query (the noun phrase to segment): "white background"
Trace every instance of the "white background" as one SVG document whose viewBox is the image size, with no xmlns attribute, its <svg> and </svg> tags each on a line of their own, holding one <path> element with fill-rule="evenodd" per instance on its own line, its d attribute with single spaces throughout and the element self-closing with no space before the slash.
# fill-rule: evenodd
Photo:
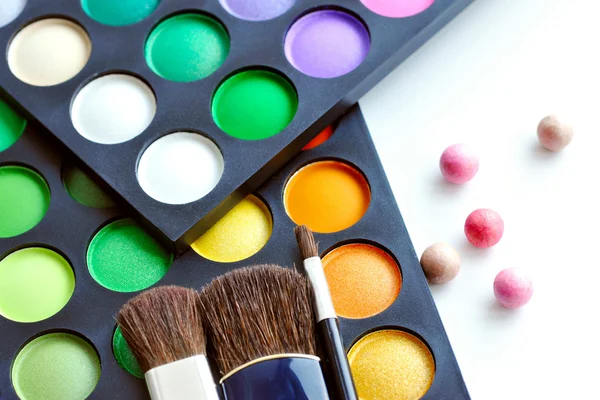
<svg viewBox="0 0 600 400">
<path fill-rule="evenodd" d="M 446 240 L 460 252 L 462 260 L 461 271 L 455 281 L 431 288 L 473 399 L 600 399 L 600 351 L 598 283 L 600 276 L 598 257 L 599 246 L 600 163 L 596 155 L 600 146 L 600 6 L 596 0 L 478 0 L 360 101 L 362 108 L 419 256 L 430 243 Z M 491 287 L 496 273 L 507 267 L 526 268 L 535 279 L 535 293 L 529 304 L 516 311 L 505 310 L 496 304 Z M 439 157 L 446 146 L 462 141 L 475 148 L 480 157 L 480 172 L 470 183 L 459 187 L 443 182 L 438 166 Z M 484 251 L 470 246 L 463 235 L 464 218 L 476 208 L 492 208 L 499 212 L 505 221 L 505 235 L 496 247 Z M 569 116 L 575 127 L 575 139 L 563 153 L 553 154 L 539 148 L 535 128 L 542 117 L 554 112 Z"/>
</svg>

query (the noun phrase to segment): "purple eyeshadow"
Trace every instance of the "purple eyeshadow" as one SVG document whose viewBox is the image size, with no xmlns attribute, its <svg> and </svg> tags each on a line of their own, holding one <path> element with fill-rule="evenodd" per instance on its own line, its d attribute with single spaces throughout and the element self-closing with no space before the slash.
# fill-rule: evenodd
<svg viewBox="0 0 600 400">
<path fill-rule="evenodd" d="M 223 8 L 232 15 L 243 20 L 256 21 L 262 21 L 275 18 L 283 14 L 293 6 L 296 0 L 219 0 Z"/>
</svg>

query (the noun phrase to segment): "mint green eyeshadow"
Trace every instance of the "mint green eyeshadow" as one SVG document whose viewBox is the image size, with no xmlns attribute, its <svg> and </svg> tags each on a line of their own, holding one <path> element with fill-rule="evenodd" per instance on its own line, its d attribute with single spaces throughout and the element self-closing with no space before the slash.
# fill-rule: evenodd
<svg viewBox="0 0 600 400">
<path fill-rule="evenodd" d="M 92 208 L 108 208 L 115 205 L 114 201 L 84 172 L 79 168 L 71 164 L 63 165 L 62 177 L 65 188 L 70 196 L 79 203 Z"/>
<path fill-rule="evenodd" d="M 12 146 L 21 136 L 26 126 L 26 120 L 14 111 L 10 106 L 0 99 L 0 153 Z"/>
<path fill-rule="evenodd" d="M 144 373 L 139 365 L 128 344 L 122 334 L 121 328 L 117 327 L 113 336 L 112 346 L 114 355 L 117 362 L 122 368 L 132 375 L 138 378 L 144 378 Z"/>
<path fill-rule="evenodd" d="M 133 24 L 141 21 L 147 17 L 158 7 L 160 0 L 82 0 L 81 3 L 83 9 L 89 17 L 102 24 L 113 26 L 123 26 Z"/>
<path fill-rule="evenodd" d="M 123 219 L 111 223 L 100 230 L 93 238 L 88 248 L 87 259 L 88 268 L 91 275 L 99 284 L 111 290 L 119 292 L 132 292 L 146 289 L 159 281 L 168 272 L 173 260 L 173 255 L 167 251 L 153 238 L 131 219 Z"/>
</svg>

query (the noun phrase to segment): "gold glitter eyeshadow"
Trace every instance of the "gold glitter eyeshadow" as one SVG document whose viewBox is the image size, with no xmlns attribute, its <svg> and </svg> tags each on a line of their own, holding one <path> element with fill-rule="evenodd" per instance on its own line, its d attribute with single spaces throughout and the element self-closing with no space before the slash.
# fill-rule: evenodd
<svg viewBox="0 0 600 400">
<path fill-rule="evenodd" d="M 369 334 L 358 341 L 348 353 L 348 357 L 360 400 L 416 400 L 425 395 L 432 383 L 435 373 L 435 364 L 432 354 L 426 345 L 416 337 L 406 332 L 398 330 L 381 330 Z"/>
</svg>

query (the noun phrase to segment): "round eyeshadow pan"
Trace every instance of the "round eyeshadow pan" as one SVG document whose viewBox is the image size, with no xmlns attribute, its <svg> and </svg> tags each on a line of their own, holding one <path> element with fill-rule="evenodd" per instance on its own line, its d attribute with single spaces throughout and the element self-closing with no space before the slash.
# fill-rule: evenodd
<svg viewBox="0 0 600 400">
<path fill-rule="evenodd" d="M 145 289 L 156 283 L 168 272 L 173 260 L 172 254 L 167 251 L 131 219 L 123 219 L 111 223 L 102 228 L 94 237 L 89 246 L 87 254 L 87 263 L 90 274 L 98 283 L 108 289 L 119 292 L 132 292 Z"/>
<path fill-rule="evenodd" d="M 7 57 L 10 70 L 19 80 L 34 86 L 53 86 L 64 82 L 72 78 L 82 70 L 90 57 L 92 45 L 89 36 L 81 26 L 71 21 L 58 18 L 49 18 L 36 21 L 25 27 L 17 34 L 9 45 Z"/>
<path fill-rule="evenodd" d="M 0 152 L 6 150 L 14 144 L 21 136 L 26 126 L 26 120 L 14 111 L 10 106 L 0 99 Z"/>
<path fill-rule="evenodd" d="M 69 163 L 62 166 L 62 177 L 63 183 L 68 194 L 76 201 L 83 205 L 94 208 L 109 208 L 115 205 L 114 201 L 86 174 L 78 167 L 73 164 Z"/>
<path fill-rule="evenodd" d="M 7 238 L 17 236 L 28 231 L 37 225 L 44 217 L 50 204 L 50 191 L 47 184 L 43 178 L 31 169 L 19 166 L 13 166 L 9 165 L 0 167 L 0 222 L 0 238 Z"/>
<path fill-rule="evenodd" d="M 335 78 L 346 74 L 357 68 L 365 60 L 370 48 L 370 35 L 364 24 L 352 15 L 342 11 L 327 9 L 312 12 L 298 19 L 290 28 L 285 39 L 285 53 L 288 60 L 296 69 L 309 76 L 317 78 Z"/>
<path fill-rule="evenodd" d="M 255 196 L 251 195 L 242 201 L 197 240 L 192 245 L 193 250 L 203 257 L 216 262 L 237 262 L 250 257 L 262 249 L 268 241 L 272 233 L 273 223 L 271 213 L 265 204 Z"/>
<path fill-rule="evenodd" d="M 376 331 L 368 334 L 359 340 L 350 350 L 347 354 L 359 397 L 364 400 L 379 399 L 410 400 L 418 400 L 424 396 L 433 382 L 435 371 L 435 361 L 428 347 L 417 337 L 404 331 L 391 329 Z"/>
<path fill-rule="evenodd" d="M 201 14 L 188 13 L 174 16 L 167 19 L 160 23 L 150 34 L 145 46 L 145 57 L 150 68 L 158 75 L 168 80 L 180 82 L 188 82 L 202 79 L 212 74 L 223 64 L 229 53 L 230 45 L 229 35 L 220 22 L 208 16 Z"/>
<path fill-rule="evenodd" d="M 142 155 L 139 162 L 137 172 L 138 181 L 142 189 L 152 198 L 165 204 L 186 204 L 201 199 L 215 188 L 223 175 L 224 167 L 223 157 L 218 147 L 209 139 L 199 134 L 186 132 L 177 132 L 162 137 L 150 145 Z"/>
<path fill-rule="evenodd" d="M 403 18 L 416 15 L 428 9 L 436 0 L 395 0 L 391 1 L 387 0 L 360 0 L 363 5 L 370 10 L 379 15 L 392 18 Z"/>
<path fill-rule="evenodd" d="M 334 249 L 323 257 L 323 266 L 336 312 L 339 316 L 354 319 L 368 318 L 384 311 L 395 301 L 402 287 L 402 278 L 398 264 L 388 253 L 378 247 L 362 243 L 342 245 Z"/>
<path fill-rule="evenodd" d="M 103 144 L 114 144 L 126 142 L 140 135 L 151 123 L 156 112 L 156 99 L 154 94 L 147 84 L 135 77 L 123 74 L 112 74 L 100 77 L 90 82 L 79 91 L 73 101 L 70 112 L 73 125 L 79 134 L 93 142 Z"/>
<path fill-rule="evenodd" d="M 113 353 L 118 364 L 125 370 L 132 375 L 140 379 L 144 378 L 144 373 L 139 365 L 128 344 L 122 334 L 121 328 L 117 327 L 113 336 L 112 346 L 113 348 Z"/>
<path fill-rule="evenodd" d="M 337 161 L 318 161 L 303 167 L 290 178 L 284 190 L 284 204 L 288 215 L 298 225 L 306 224 L 311 230 L 320 233 L 332 233 L 346 229 L 358 222 L 366 212 L 369 206 L 371 197 L 369 185 L 362 173 L 353 167 L 345 163 Z"/>
<path fill-rule="evenodd" d="M 294 88 L 287 79 L 276 73 L 264 70 L 247 70 L 234 75 L 221 84 L 213 97 L 212 108 L 213 117 L 216 123 L 223 131 L 232 136 L 244 140 L 259 140 L 271 137 L 281 132 L 292 120 L 298 108 L 298 97 Z"/>
<path fill-rule="evenodd" d="M 101 364 L 97 353 L 93 346 L 86 340 L 74 334 L 59 332 L 45 334 L 27 343 L 18 354 L 12 366 L 11 377 L 14 388 L 19 398 L 26 400 L 40 399 L 49 400 L 80 400 L 88 398 L 95 388 L 99 380 L 101 372 Z"/>
<path fill-rule="evenodd" d="M 17 18 L 21 13 L 27 4 L 27 0 L 2 0 L 2 6 L 0 9 L 0 28 L 1 28 L 9 24 Z"/>
<path fill-rule="evenodd" d="M 254 21 L 261 21 L 273 19 L 285 13 L 295 4 L 296 0 L 219 0 L 223 8 L 232 15 L 243 20 Z"/>
<path fill-rule="evenodd" d="M 54 251 L 45 248 L 35 247 L 30 247 L 13 252 L 0 261 L 0 315 L 12 321 L 27 323 L 42 321 L 58 313 L 69 301 L 74 291 L 75 279 L 73 270 L 68 261 Z"/>
<path fill-rule="evenodd" d="M 302 150 L 304 151 L 312 149 L 317 147 L 328 141 L 335 131 L 334 125 L 330 125 L 323 130 L 306 145 L 304 146 Z"/>
<path fill-rule="evenodd" d="M 134 24 L 141 21 L 147 17 L 158 7 L 160 0 L 81 0 L 82 8 L 89 17 L 100 23 L 111 26 L 122 26 Z"/>
</svg>

